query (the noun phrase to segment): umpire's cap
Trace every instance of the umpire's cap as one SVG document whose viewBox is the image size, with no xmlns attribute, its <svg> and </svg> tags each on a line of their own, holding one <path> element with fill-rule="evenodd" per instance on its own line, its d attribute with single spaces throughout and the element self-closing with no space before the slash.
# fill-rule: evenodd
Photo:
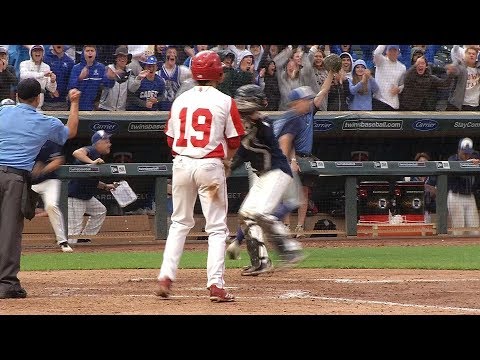
<svg viewBox="0 0 480 360">
<path fill-rule="evenodd" d="M 36 79 L 32 78 L 29 78 L 22 80 L 18 83 L 17 90 L 18 97 L 23 100 L 28 100 L 34 98 L 40 94 L 41 92 L 41 88 L 40 84 Z"/>
</svg>

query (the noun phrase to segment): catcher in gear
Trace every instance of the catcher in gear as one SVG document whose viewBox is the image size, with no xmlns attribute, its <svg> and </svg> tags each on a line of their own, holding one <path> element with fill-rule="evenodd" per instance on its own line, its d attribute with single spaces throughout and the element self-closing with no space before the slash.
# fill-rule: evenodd
<svg viewBox="0 0 480 360">
<path fill-rule="evenodd" d="M 250 162 L 249 178 L 250 184 L 250 189 L 240 208 L 239 212 L 251 262 L 251 266 L 242 271 L 242 275 L 256 275 L 271 271 L 272 267 L 264 242 L 264 235 L 274 245 L 279 254 L 281 267 L 294 265 L 303 259 L 303 252 L 299 243 L 291 238 L 281 221 L 282 216 L 275 213 L 293 185 L 293 176 L 287 158 L 282 152 L 274 135 L 270 120 L 258 111 L 266 106 L 266 97 L 261 88 L 256 85 L 249 84 L 241 87 L 236 91 L 235 100 L 242 118 L 246 135 L 242 139 L 241 144 L 231 165 L 232 170 L 246 162 Z M 290 192 L 295 196 L 296 192 Z"/>
</svg>

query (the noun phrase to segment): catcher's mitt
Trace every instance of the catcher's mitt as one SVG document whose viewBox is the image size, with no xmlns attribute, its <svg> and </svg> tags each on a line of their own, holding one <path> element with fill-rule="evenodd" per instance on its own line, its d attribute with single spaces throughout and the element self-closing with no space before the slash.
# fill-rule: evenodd
<svg viewBox="0 0 480 360">
<path fill-rule="evenodd" d="M 336 73 L 340 71 L 342 67 L 342 61 L 339 55 L 335 54 L 330 54 L 324 58 L 324 66 L 327 71 L 334 70 L 332 71 Z"/>
</svg>

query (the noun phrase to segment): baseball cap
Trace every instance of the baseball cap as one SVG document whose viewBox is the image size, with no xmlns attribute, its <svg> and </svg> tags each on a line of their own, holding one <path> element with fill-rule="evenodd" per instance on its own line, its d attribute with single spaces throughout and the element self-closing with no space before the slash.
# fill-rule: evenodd
<svg viewBox="0 0 480 360">
<path fill-rule="evenodd" d="M 98 130 L 98 131 L 94 133 L 91 139 L 92 145 L 93 145 L 98 141 L 104 139 L 109 139 L 111 136 L 112 135 L 108 133 L 103 130 Z"/>
<path fill-rule="evenodd" d="M 316 95 L 313 91 L 309 86 L 304 86 L 293 89 L 289 92 L 288 98 L 290 102 L 300 100 L 306 100 L 313 99 Z"/>
<path fill-rule="evenodd" d="M 6 47 L 2 46 L 0 46 L 0 53 L 8 53 Z"/>
<path fill-rule="evenodd" d="M 125 46 L 121 46 L 117 47 L 114 54 L 112 55 L 116 56 L 120 54 L 123 55 L 127 55 L 125 56 L 129 55 L 128 48 Z"/>
<path fill-rule="evenodd" d="M 0 106 L 13 105 L 17 104 L 15 102 L 15 101 L 9 98 L 6 98 L 4 99 L 0 102 Z"/>
<path fill-rule="evenodd" d="M 38 49 L 42 50 L 43 52 L 44 48 L 43 45 L 33 45 L 30 50 L 32 51 Z"/>
<path fill-rule="evenodd" d="M 148 65 L 157 65 L 158 63 L 158 62 L 157 58 L 153 55 L 149 56 L 148 56 L 146 60 L 143 63 L 143 64 Z"/>
<path fill-rule="evenodd" d="M 425 50 L 423 48 L 419 47 L 413 47 L 411 52 L 412 54 L 412 56 L 418 53 L 422 54 L 423 55 L 425 54 Z"/>
<path fill-rule="evenodd" d="M 473 142 L 471 138 L 466 137 L 464 138 L 463 138 L 459 141 L 458 150 L 460 150 L 467 154 L 472 154 L 474 150 L 473 149 Z"/>
<path fill-rule="evenodd" d="M 397 49 L 395 50 L 400 51 L 400 46 L 398 45 L 387 45 L 387 46 L 386 50 L 388 51 L 392 49 Z"/>
<path fill-rule="evenodd" d="M 18 97 L 23 100 L 27 100 L 33 98 L 37 96 L 41 93 L 41 88 L 40 84 L 36 79 L 32 78 L 27 78 L 22 80 L 18 83 L 17 90 Z"/>
</svg>

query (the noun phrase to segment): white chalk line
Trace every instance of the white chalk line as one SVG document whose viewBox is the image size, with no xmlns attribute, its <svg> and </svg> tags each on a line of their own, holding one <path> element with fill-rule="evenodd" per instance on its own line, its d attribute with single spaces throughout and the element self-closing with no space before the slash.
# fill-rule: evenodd
<svg viewBox="0 0 480 360">
<path fill-rule="evenodd" d="M 349 278 L 341 279 L 334 279 L 323 278 L 319 279 L 311 279 L 314 281 L 328 281 L 340 283 L 346 283 L 363 284 L 376 283 L 380 284 L 389 283 L 425 283 L 436 282 L 440 283 L 447 282 L 469 282 L 480 281 L 480 279 L 476 278 L 462 279 L 395 279 L 373 280 L 365 280 L 347 279 Z"/>
</svg>

